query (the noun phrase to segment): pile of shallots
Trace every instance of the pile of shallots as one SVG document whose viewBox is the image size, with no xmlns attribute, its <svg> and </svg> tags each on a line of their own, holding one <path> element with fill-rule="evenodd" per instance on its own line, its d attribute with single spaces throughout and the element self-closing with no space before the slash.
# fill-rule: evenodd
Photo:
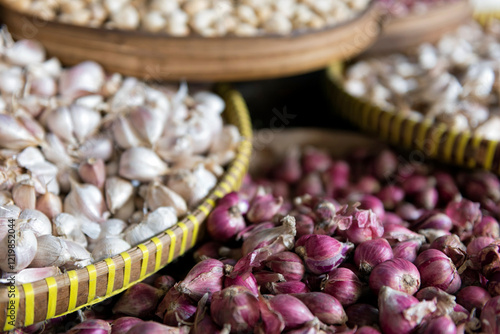
<svg viewBox="0 0 500 334">
<path fill-rule="evenodd" d="M 265 34 L 288 34 L 296 30 L 318 29 L 337 24 L 355 17 L 368 6 L 370 0 L 176 0 L 95 0 L 91 1 L 79 0 L 24 0 L 10 1 L 2 0 L 5 4 L 19 10 L 47 20 L 55 20 L 69 24 L 112 29 L 135 30 L 143 30 L 154 33 L 164 33 L 175 36 L 200 35 L 204 37 L 215 37 L 228 35 L 239 36 L 253 36 Z"/>
<path fill-rule="evenodd" d="M 56 274 L 62 269 L 76 268 L 117 254 L 169 228 L 203 199 L 216 184 L 224 166 L 233 159 L 240 136 L 236 127 L 223 124 L 221 113 L 225 107 L 224 100 L 205 90 L 189 96 L 185 83 L 177 91 L 172 87 L 151 85 L 133 78 L 123 78 L 118 74 L 106 74 L 98 63 L 87 61 L 65 70 L 56 58 L 46 59 L 43 47 L 34 40 L 21 40 L 14 43 L 6 31 L 1 30 L 0 44 L 0 265 L 4 278 L 16 273 L 16 283 L 20 284 Z M 7 248 L 12 242 L 15 238 L 15 263 L 9 262 Z M 8 221 L 17 218 L 14 237 L 8 231 Z"/>
<path fill-rule="evenodd" d="M 416 162 L 410 163 L 388 150 L 378 152 L 358 150 L 345 160 L 334 160 L 323 151 L 309 147 L 302 150 L 292 148 L 281 163 L 264 172 L 265 178 L 247 179 L 239 193 L 230 193 L 219 201 L 206 223 L 211 240 L 200 246 L 194 254 L 197 263 L 182 280 L 175 283 L 171 277 L 159 276 L 153 286 L 140 284 L 129 289 L 114 305 L 112 314 L 96 314 L 67 333 L 114 333 L 208 333 L 353 333 L 370 334 L 443 333 L 498 333 L 500 329 L 500 229 L 499 222 L 500 180 L 489 172 L 457 172 L 453 174 Z"/>
<path fill-rule="evenodd" d="M 469 131 L 484 138 L 494 140 L 500 139 L 499 131 L 500 121 L 500 22 L 494 20 L 485 28 L 474 22 L 463 25 L 455 32 L 445 35 L 435 44 L 425 43 L 404 54 L 397 54 L 376 58 L 368 58 L 357 62 L 346 70 L 344 85 L 346 91 L 355 96 L 366 100 L 385 110 L 397 113 L 418 121 L 427 120 L 431 122 L 441 122 L 459 131 Z"/>
</svg>

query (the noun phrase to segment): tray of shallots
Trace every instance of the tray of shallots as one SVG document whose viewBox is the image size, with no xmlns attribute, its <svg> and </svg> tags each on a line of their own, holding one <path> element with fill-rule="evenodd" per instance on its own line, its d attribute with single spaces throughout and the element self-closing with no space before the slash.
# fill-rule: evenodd
<svg viewBox="0 0 500 334">
<path fill-rule="evenodd" d="M 54 1 L 15 1 L 3 0 L 0 15 L 2 22 L 8 26 L 15 39 L 35 38 L 43 44 L 51 55 L 56 56 L 66 65 L 73 65 L 86 60 L 98 61 L 107 71 L 151 79 L 176 80 L 215 81 L 253 80 L 298 74 L 326 67 L 333 60 L 343 60 L 361 52 L 378 37 L 380 12 L 372 0 L 300 1 L 296 0 L 274 1 L 199 0 L 93 1 L 74 0 Z"/>
<path fill-rule="evenodd" d="M 245 103 L 239 93 L 227 87 L 220 87 L 220 96 L 206 89 L 188 89 L 187 85 L 156 85 L 118 74 L 106 73 L 97 62 L 87 61 L 64 69 L 57 58 L 47 58 L 43 46 L 34 40 L 20 40 L 15 43 L 4 28 L 0 33 L 0 92 L 0 264 L 1 274 L 0 301 L 0 327 L 5 330 L 28 325 L 86 306 L 116 294 L 157 271 L 194 246 L 203 233 L 203 222 L 218 198 L 238 187 L 246 171 L 251 150 L 251 127 Z"/>
<path fill-rule="evenodd" d="M 307 128 L 295 128 L 275 133 L 272 141 L 263 148 L 256 139 L 249 175 L 238 192 L 233 192 L 220 199 L 207 219 L 207 238 L 183 264 L 182 268 L 170 266 L 157 276 L 133 286 L 123 294 L 84 311 L 78 316 L 68 316 L 46 323 L 46 333 L 104 333 L 134 334 L 151 333 L 200 334 L 210 333 L 227 334 L 251 333 L 282 334 L 308 334 L 497 333 L 499 328 L 500 302 L 500 238 L 499 220 L 500 178 L 489 171 L 469 171 L 416 161 L 409 155 L 389 149 L 373 138 L 353 133 Z M 26 332 L 32 332 L 44 324 L 38 324 Z"/>
<path fill-rule="evenodd" d="M 465 24 L 452 33 L 445 35 L 436 43 L 425 43 L 404 53 L 397 53 L 385 56 L 366 58 L 345 66 L 338 64 L 330 68 L 328 72 L 331 96 L 339 112 L 362 129 L 375 134 L 392 144 L 413 150 L 421 156 L 434 158 L 447 162 L 472 168 L 477 167 L 500 173 L 499 117 L 500 85 L 500 23 L 495 19 L 484 25 L 474 22 Z"/>
</svg>

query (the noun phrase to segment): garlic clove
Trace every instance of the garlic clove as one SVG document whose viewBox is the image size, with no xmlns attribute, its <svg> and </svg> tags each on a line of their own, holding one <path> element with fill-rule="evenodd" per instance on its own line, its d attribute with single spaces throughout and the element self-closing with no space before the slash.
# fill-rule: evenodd
<svg viewBox="0 0 500 334">
<path fill-rule="evenodd" d="M 124 233 L 124 237 L 125 241 L 129 243 L 130 245 L 134 246 L 144 241 L 149 239 L 155 235 L 155 232 L 148 226 L 144 224 L 134 224 L 127 228 Z"/>
<path fill-rule="evenodd" d="M 69 257 L 65 264 L 62 267 L 67 270 L 83 268 L 83 267 L 92 263 L 93 261 L 91 254 L 82 246 L 74 242 L 67 240 L 62 239 L 66 246 Z"/>
<path fill-rule="evenodd" d="M 132 196 L 124 205 L 117 210 L 115 211 L 114 218 L 129 221 L 134 213 L 136 209 L 136 205 Z"/>
<path fill-rule="evenodd" d="M 63 239 L 50 235 L 43 235 L 36 239 L 38 246 L 36 253 L 33 260 L 29 267 L 40 268 L 51 266 L 59 267 L 63 265 L 70 259 L 70 255 L 67 248 L 66 244 Z"/>
<path fill-rule="evenodd" d="M 130 124 L 133 124 L 134 128 L 141 137 L 152 146 L 156 143 L 162 134 L 165 127 L 166 122 L 168 114 L 161 110 L 156 108 L 152 108 L 138 107 L 129 113 L 128 118 Z"/>
<path fill-rule="evenodd" d="M 8 245 L 12 245 L 12 238 L 8 238 L 10 234 L 5 236 L 0 242 L 0 268 L 5 272 L 17 272 L 29 266 L 32 262 L 38 253 L 37 246 L 37 239 L 34 233 L 30 230 L 19 230 L 14 232 L 14 247 L 15 251 L 14 256 L 14 264 L 10 259 L 8 250 L 11 249 Z"/>
<path fill-rule="evenodd" d="M 131 248 L 131 245 L 122 239 L 117 237 L 107 237 L 97 241 L 92 251 L 92 256 L 95 261 L 99 261 L 116 255 Z"/>
<path fill-rule="evenodd" d="M 114 139 L 117 144 L 122 148 L 126 149 L 143 145 L 144 143 L 135 131 L 130 122 L 127 118 L 120 116 L 119 115 L 113 123 L 111 127 Z"/>
<path fill-rule="evenodd" d="M 19 230 L 25 230 L 30 229 L 35 235 L 37 237 L 48 234 L 52 234 L 52 224 L 48 217 L 40 211 L 33 209 L 25 209 L 19 214 L 19 219 L 25 220 L 19 224 Z"/>
<path fill-rule="evenodd" d="M 81 221 L 72 215 L 67 213 L 60 213 L 53 219 L 54 229 L 54 235 L 62 237 L 65 239 L 73 241 L 85 247 L 87 246 L 87 239 L 81 229 Z"/>
<path fill-rule="evenodd" d="M 55 134 L 62 140 L 68 143 L 75 144 L 75 139 L 73 135 L 74 128 L 74 124 L 71 118 L 70 111 L 68 107 L 61 107 L 48 111 L 47 115 L 43 115 L 48 129 Z"/>
<path fill-rule="evenodd" d="M 115 213 L 115 211 L 123 206 L 132 196 L 134 191 L 134 187 L 129 181 L 119 177 L 115 176 L 106 179 L 104 192 L 107 206 L 111 213 Z"/>
<path fill-rule="evenodd" d="M 43 141 L 43 140 L 45 136 L 45 131 L 43 127 L 34 119 L 30 116 L 32 115 L 22 113 L 18 113 L 18 117 L 17 118 L 22 125 L 39 141 Z"/>
<path fill-rule="evenodd" d="M 32 181 L 31 180 L 27 180 L 15 184 L 12 190 L 12 194 L 13 200 L 15 204 L 22 209 L 35 209 L 36 205 L 36 191 Z"/>
<path fill-rule="evenodd" d="M 9 205 L 13 205 L 14 203 L 10 191 L 2 190 L 4 191 L 0 191 L 0 206 Z"/>
<path fill-rule="evenodd" d="M 217 183 L 217 178 L 211 173 L 205 169 L 202 164 L 195 168 L 193 172 L 184 169 L 176 171 L 168 178 L 167 186 L 185 199 L 191 207 L 199 203 Z"/>
<path fill-rule="evenodd" d="M 106 136 L 101 134 L 90 138 L 85 141 L 78 149 L 76 153 L 80 159 L 90 159 L 92 158 L 97 159 L 101 159 L 104 161 L 108 161 L 111 157 L 114 151 L 113 147 L 113 143 L 111 139 Z"/>
<path fill-rule="evenodd" d="M 103 159 L 95 159 L 91 158 L 81 163 L 78 169 L 79 177 L 86 183 L 91 184 L 101 189 L 105 183 L 106 175 L 106 168 Z"/>
<path fill-rule="evenodd" d="M 1 205 L 0 208 L 0 218 L 4 218 L 11 219 L 9 218 L 17 219 L 19 216 L 22 210 L 21 208 L 15 205 Z"/>
<path fill-rule="evenodd" d="M 160 207 L 169 206 L 174 208 L 177 216 L 183 216 L 187 211 L 187 205 L 184 199 L 176 193 L 164 185 L 157 181 L 152 181 L 149 185 L 147 189 L 146 200 L 146 204 L 150 210 L 155 210 Z"/>
<path fill-rule="evenodd" d="M 223 99 L 219 96 L 213 93 L 204 91 L 193 94 L 193 98 L 196 103 L 196 109 L 197 109 L 203 112 L 211 112 L 220 114 L 224 111 L 225 107 L 225 103 Z"/>
<path fill-rule="evenodd" d="M 69 109 L 70 118 L 73 125 L 73 134 L 77 141 L 81 143 L 82 142 L 91 135 L 97 130 L 101 122 L 101 117 L 99 112 L 83 106 L 76 104 L 72 104 Z"/>
<path fill-rule="evenodd" d="M 142 147 L 134 147 L 136 148 L 131 148 L 125 151 L 120 158 L 120 164 L 119 175 L 127 179 L 143 181 L 150 181 L 167 173 L 168 169 L 167 164 L 158 157 L 152 150 Z"/>
<path fill-rule="evenodd" d="M 9 149 L 14 149 L 16 150 L 23 149 L 30 146 L 35 146 L 39 144 L 39 140 L 24 127 L 17 119 L 12 116 L 5 114 L 0 114 L 0 146 Z"/>
<path fill-rule="evenodd" d="M 59 80 L 60 93 L 62 96 L 71 100 L 86 95 L 99 92 L 105 80 L 105 74 L 101 66 L 95 62 L 91 61 L 86 61 L 63 71 Z"/>
<path fill-rule="evenodd" d="M 41 43 L 31 39 L 24 39 L 16 42 L 10 47 L 5 50 L 5 54 L 6 60 L 10 63 L 14 65 L 22 66 L 26 66 L 34 64 L 43 62 L 45 59 L 45 50 Z"/>
<path fill-rule="evenodd" d="M 101 224 L 101 233 L 99 237 L 100 238 L 102 238 L 114 236 L 119 236 L 124 230 L 127 226 L 127 224 L 123 220 L 114 218 L 115 219 L 109 219 L 105 221 L 105 222 Z"/>
<path fill-rule="evenodd" d="M 76 217 L 83 217 L 92 222 L 104 222 L 105 203 L 101 191 L 93 185 L 87 184 L 79 184 L 73 181 L 72 182 L 72 187 L 70 192 L 64 200 L 64 212 L 72 214 Z"/>
<path fill-rule="evenodd" d="M 68 154 L 65 146 L 59 138 L 53 133 L 47 133 L 45 137 L 45 142 L 42 143 L 41 146 L 43 154 L 47 160 L 59 166 L 68 166 L 72 164 L 72 159 Z"/>
<path fill-rule="evenodd" d="M 145 219 L 139 224 L 144 224 L 150 228 L 155 234 L 162 232 L 174 226 L 177 222 L 177 216 L 173 207 L 160 207 L 152 212 L 146 215 Z"/>
<path fill-rule="evenodd" d="M 49 219 L 53 219 L 62 212 L 62 201 L 59 196 L 55 194 L 50 192 L 46 192 L 45 194 L 39 196 L 36 201 L 36 210 L 37 210 L 45 214 Z"/>
</svg>

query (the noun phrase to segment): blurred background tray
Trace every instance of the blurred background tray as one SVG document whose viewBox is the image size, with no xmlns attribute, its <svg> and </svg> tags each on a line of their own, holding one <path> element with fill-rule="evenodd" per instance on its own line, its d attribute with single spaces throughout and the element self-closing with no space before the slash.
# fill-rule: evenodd
<svg viewBox="0 0 500 334">
<path fill-rule="evenodd" d="M 0 8 L 0 18 L 7 26 L 15 39 L 32 38 L 39 40 L 45 47 L 50 55 L 58 57 L 64 65 L 73 65 L 85 60 L 93 60 L 98 62 L 109 72 L 116 72 L 152 80 L 231 81 L 240 81 L 278 77 L 302 73 L 326 67 L 331 61 L 347 59 L 363 51 L 374 42 L 380 31 L 379 23 L 380 11 L 373 3 L 355 19 L 326 29 L 296 33 L 289 36 L 266 36 L 242 38 L 232 37 L 211 38 L 195 37 L 171 37 L 160 34 L 151 34 L 139 31 L 126 31 L 90 28 L 48 21 L 26 15 L 5 7 Z"/>
<path fill-rule="evenodd" d="M 442 35 L 454 30 L 460 25 L 472 18 L 473 10 L 468 0 L 461 0 L 454 3 L 437 5 L 424 14 L 414 14 L 398 18 L 389 18 L 384 22 L 381 34 L 375 43 L 363 53 L 363 56 L 390 53 L 407 50 L 409 48 L 417 46 L 425 42 L 436 42 Z"/>
</svg>

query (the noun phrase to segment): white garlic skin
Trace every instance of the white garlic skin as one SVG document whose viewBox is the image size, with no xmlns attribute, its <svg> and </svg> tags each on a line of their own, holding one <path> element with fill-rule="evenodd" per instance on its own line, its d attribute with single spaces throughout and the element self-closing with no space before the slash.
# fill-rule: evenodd
<svg viewBox="0 0 500 334">
<path fill-rule="evenodd" d="M 93 185 L 87 184 L 79 184 L 73 181 L 71 190 L 64 200 L 64 212 L 69 213 L 77 217 L 81 217 L 93 222 L 103 222 L 105 213 L 105 204 L 103 196 L 102 198 L 102 193 L 98 188 Z"/>
<path fill-rule="evenodd" d="M 134 192 L 134 187 L 129 181 L 119 177 L 114 176 L 107 179 L 105 183 L 105 189 L 104 193 L 107 206 L 108 210 L 113 214 L 119 209 L 124 206 L 127 201 L 131 198 Z"/>
<path fill-rule="evenodd" d="M 34 258 L 31 262 L 30 267 L 38 268 L 45 267 L 54 266 L 59 267 L 65 264 L 69 260 L 70 256 L 68 252 L 66 244 L 63 239 L 50 235 L 44 235 L 36 238 L 37 248 L 36 254 Z"/>
<path fill-rule="evenodd" d="M 148 208 L 153 211 L 160 207 L 164 207 L 169 206 L 174 208 L 177 216 L 183 216 L 187 211 L 187 204 L 185 200 L 179 195 L 164 185 L 159 182 L 154 181 L 149 184 L 147 191 L 146 198 L 145 198 Z"/>
<path fill-rule="evenodd" d="M 142 147 L 134 147 L 136 148 L 131 148 L 125 151 L 120 158 L 120 162 L 119 175 L 123 177 L 131 180 L 146 181 L 150 181 L 165 174 L 168 170 L 167 164 L 156 155 L 156 153 L 149 149 Z"/>
<path fill-rule="evenodd" d="M 36 237 L 42 236 L 43 235 L 52 234 L 52 223 L 46 215 L 39 211 L 34 209 L 25 209 L 19 214 L 19 219 L 22 219 L 24 221 L 19 222 L 19 227 L 18 225 L 19 230 L 30 230 L 34 233 Z"/>
<path fill-rule="evenodd" d="M 11 234 L 7 234 L 0 242 L 0 270 L 7 272 L 17 272 L 29 266 L 35 258 L 37 251 L 37 239 L 32 230 L 19 230 Z M 9 262 L 9 254 L 14 255 L 14 264 L 11 259 Z M 13 252 L 9 253 L 9 249 L 13 250 Z"/>
<path fill-rule="evenodd" d="M 92 256 L 96 262 L 113 256 L 114 256 L 131 248 L 131 245 L 122 239 L 118 237 L 109 237 L 98 240 L 94 247 L 92 252 Z"/>
</svg>

